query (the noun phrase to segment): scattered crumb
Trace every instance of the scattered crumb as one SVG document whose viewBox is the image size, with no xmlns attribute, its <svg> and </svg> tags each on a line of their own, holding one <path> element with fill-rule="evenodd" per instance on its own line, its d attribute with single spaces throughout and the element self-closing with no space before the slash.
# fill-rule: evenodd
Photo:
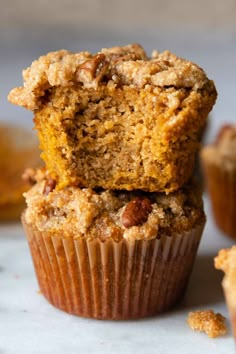
<svg viewBox="0 0 236 354">
<path fill-rule="evenodd" d="M 206 310 L 202 311 L 198 311 L 192 312 L 189 313 L 187 321 L 191 329 L 200 331 L 204 331 L 208 336 L 208 337 L 213 338 L 223 335 L 227 333 L 227 328 L 225 322 L 225 317 L 223 316 L 219 313 L 215 314 L 212 310 Z"/>
<path fill-rule="evenodd" d="M 42 293 L 40 289 L 39 291 L 38 289 L 37 294 L 41 295 Z"/>
</svg>

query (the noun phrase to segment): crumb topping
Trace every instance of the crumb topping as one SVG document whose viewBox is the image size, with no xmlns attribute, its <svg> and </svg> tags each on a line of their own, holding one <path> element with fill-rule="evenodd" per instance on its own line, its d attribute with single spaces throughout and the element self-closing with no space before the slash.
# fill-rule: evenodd
<svg viewBox="0 0 236 354">
<path fill-rule="evenodd" d="M 189 313 L 187 321 L 191 329 L 204 332 L 209 336 L 207 337 L 214 338 L 223 335 L 227 333 L 227 328 L 225 322 L 225 317 L 218 313 L 215 314 L 212 310 L 205 310 L 201 311 L 197 311 L 191 312 Z"/>
<path fill-rule="evenodd" d="M 12 90 L 9 95 L 9 100 L 13 103 L 24 107 L 31 110 L 35 110 L 39 108 L 43 102 L 43 98 L 48 90 L 56 86 L 62 86 L 66 87 L 75 84 L 82 85 L 86 88 L 92 88 L 96 89 L 99 85 L 109 82 L 116 85 L 130 85 L 138 88 L 142 88 L 148 85 L 156 87 L 166 87 L 173 86 L 177 88 L 189 88 L 196 91 L 211 83 L 202 69 L 198 66 L 190 61 L 178 57 L 168 51 L 160 53 L 154 50 L 152 58 L 148 58 L 143 48 L 137 44 L 133 44 L 122 47 L 116 47 L 105 49 L 94 55 L 87 51 L 78 53 L 74 53 L 64 50 L 49 53 L 34 61 L 31 66 L 23 71 L 23 75 L 24 85 Z"/>
<path fill-rule="evenodd" d="M 73 235 L 73 237 L 85 237 L 89 239 L 98 238 L 102 240 L 109 238 L 119 241 L 123 238 L 130 239 L 151 239 L 187 232 L 197 225 L 203 223 L 205 218 L 202 206 L 201 192 L 198 191 L 197 186 L 187 186 L 171 195 L 167 195 L 160 193 L 146 193 L 138 191 L 131 192 L 102 190 L 97 191 L 87 188 L 69 187 L 59 190 L 53 189 L 46 195 L 44 191 L 47 180 L 39 180 L 25 195 L 27 206 L 25 217 L 27 222 L 35 225 L 41 231 L 47 231 L 55 233 L 59 232 L 63 229 L 64 235 Z M 132 210 L 133 205 L 132 201 L 139 199 L 143 208 Z"/>
</svg>

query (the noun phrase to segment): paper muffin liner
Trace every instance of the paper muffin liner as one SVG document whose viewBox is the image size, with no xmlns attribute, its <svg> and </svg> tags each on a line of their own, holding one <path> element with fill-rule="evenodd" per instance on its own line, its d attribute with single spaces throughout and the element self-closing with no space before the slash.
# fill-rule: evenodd
<svg viewBox="0 0 236 354">
<path fill-rule="evenodd" d="M 182 298 L 193 264 L 204 226 L 203 222 L 191 231 L 170 237 L 163 237 L 159 239 L 130 241 L 124 240 L 117 242 L 110 240 L 103 242 L 96 239 L 91 241 L 84 239 L 64 236 L 63 234 L 54 236 L 46 232 L 40 232 L 31 225 L 27 224 L 23 215 L 22 220 L 27 236 L 38 281 L 41 292 L 51 304 L 62 310 L 75 315 L 100 319 L 130 319 L 151 316 L 169 309 Z"/>
<path fill-rule="evenodd" d="M 207 188 L 209 193 L 213 214 L 216 223 L 220 230 L 232 238 L 236 239 L 236 222 L 235 224 L 236 216 L 236 168 L 229 168 L 222 165 L 217 165 L 207 160 L 203 160 L 203 166 L 204 172 L 206 179 Z"/>
</svg>

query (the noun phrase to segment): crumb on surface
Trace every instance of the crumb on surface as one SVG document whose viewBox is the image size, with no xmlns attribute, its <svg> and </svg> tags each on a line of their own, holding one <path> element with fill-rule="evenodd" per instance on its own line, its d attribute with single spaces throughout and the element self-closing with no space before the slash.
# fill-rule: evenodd
<svg viewBox="0 0 236 354">
<path fill-rule="evenodd" d="M 210 310 L 204 310 L 202 311 L 197 311 L 191 312 L 189 313 L 187 321 L 191 329 L 200 331 L 204 331 L 208 336 L 208 337 L 213 338 L 223 335 L 227 333 L 227 328 L 225 322 L 225 317 L 223 316 L 219 313 L 214 313 L 214 311 Z"/>
</svg>

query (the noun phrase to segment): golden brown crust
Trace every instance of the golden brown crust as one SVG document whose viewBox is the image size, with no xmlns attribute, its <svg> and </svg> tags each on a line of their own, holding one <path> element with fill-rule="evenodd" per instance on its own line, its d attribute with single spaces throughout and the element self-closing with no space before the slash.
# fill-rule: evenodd
<svg viewBox="0 0 236 354">
<path fill-rule="evenodd" d="M 213 338 L 223 335 L 227 333 L 227 328 L 225 322 L 225 317 L 223 316 L 219 313 L 215 314 L 212 310 L 205 310 L 201 311 L 197 311 L 191 312 L 189 313 L 187 321 L 191 329 L 200 331 L 204 331 L 208 336 L 208 337 Z"/>
<path fill-rule="evenodd" d="M 49 193 L 44 193 L 47 179 L 33 186 L 25 195 L 27 206 L 25 216 L 27 223 L 34 225 L 40 231 L 46 231 L 60 235 L 63 230 L 64 235 L 80 238 L 93 239 L 97 238 L 103 241 L 108 238 L 118 241 L 124 238 L 129 240 L 142 239 L 152 239 L 159 238 L 163 236 L 172 236 L 181 233 L 190 231 L 198 225 L 204 224 L 205 218 L 202 205 L 201 193 L 196 185 L 192 184 L 168 196 L 164 194 L 156 193 L 130 192 L 96 191 L 87 188 L 81 189 L 77 187 L 70 187 L 58 190 L 53 188 Z M 139 211 L 135 206 L 134 200 L 141 200 Z M 128 207 L 129 213 L 126 212 Z M 131 214 L 135 212 L 135 216 Z"/>
<path fill-rule="evenodd" d="M 53 52 L 41 57 L 32 63 L 32 66 L 23 71 L 24 87 L 16 88 L 9 93 L 9 99 L 12 103 L 26 107 L 28 109 L 34 110 L 39 108 L 43 102 L 42 98 L 47 90 L 55 86 L 69 86 L 80 83 L 86 88 L 95 87 L 105 80 L 113 82 L 120 85 L 132 85 L 141 88 L 147 85 L 151 85 L 160 87 L 169 86 L 173 86 L 177 88 L 190 88 L 194 90 L 202 89 L 209 82 L 203 70 L 193 63 L 184 59 L 176 57 L 175 55 L 167 51 L 159 54 L 156 51 L 152 59 L 148 59 L 142 47 L 136 44 L 123 47 L 117 47 L 101 50 L 101 52 L 95 55 L 88 52 L 74 53 L 64 50 Z"/>
</svg>

